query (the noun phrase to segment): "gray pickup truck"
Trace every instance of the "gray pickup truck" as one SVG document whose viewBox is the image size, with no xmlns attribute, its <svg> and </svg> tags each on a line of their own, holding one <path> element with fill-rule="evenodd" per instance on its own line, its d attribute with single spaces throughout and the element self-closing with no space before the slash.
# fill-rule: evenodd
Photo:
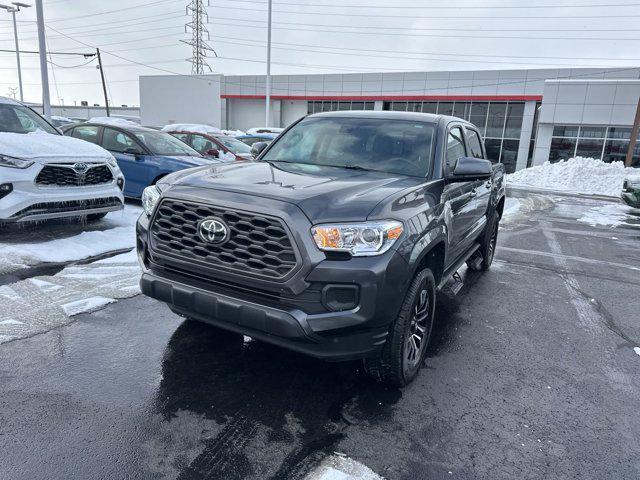
<svg viewBox="0 0 640 480">
<path fill-rule="evenodd" d="M 465 263 L 473 270 L 487 270 L 492 263 L 505 197 L 504 168 L 489 162 L 478 130 L 471 124 L 455 117 L 403 112 L 345 111 L 309 115 L 292 125 L 270 144 L 254 144 L 255 161 L 202 167 L 176 172 L 144 191 L 143 200 L 145 211 L 137 223 L 137 248 L 142 269 L 141 290 L 147 295 L 167 303 L 176 314 L 325 360 L 364 359 L 366 370 L 378 380 L 397 386 L 407 385 L 417 374 L 424 361 L 434 319 L 436 295 Z"/>
</svg>

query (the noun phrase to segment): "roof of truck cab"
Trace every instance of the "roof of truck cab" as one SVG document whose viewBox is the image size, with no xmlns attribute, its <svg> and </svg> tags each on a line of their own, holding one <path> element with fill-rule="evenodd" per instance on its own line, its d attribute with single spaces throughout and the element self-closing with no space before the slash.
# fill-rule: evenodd
<svg viewBox="0 0 640 480">
<path fill-rule="evenodd" d="M 343 111 L 338 111 L 324 112 L 308 115 L 307 118 L 333 117 L 360 118 L 373 118 L 397 120 L 416 121 L 428 123 L 437 123 L 441 122 L 448 123 L 454 121 L 466 124 L 469 124 L 469 122 L 461 118 L 436 114 L 416 112 L 363 110 L 347 110 Z"/>
</svg>

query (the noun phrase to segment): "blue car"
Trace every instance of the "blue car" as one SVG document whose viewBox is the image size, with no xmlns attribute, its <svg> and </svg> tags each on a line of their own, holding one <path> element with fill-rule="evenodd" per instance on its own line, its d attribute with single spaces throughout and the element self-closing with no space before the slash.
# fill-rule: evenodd
<svg viewBox="0 0 640 480">
<path fill-rule="evenodd" d="M 235 138 L 250 146 L 251 146 L 255 143 L 260 142 L 264 142 L 269 143 L 275 139 L 279 135 L 275 133 L 257 133 L 255 134 L 248 134 L 236 136 Z"/>
<path fill-rule="evenodd" d="M 64 129 L 65 135 L 85 140 L 99 145 L 113 154 L 125 177 L 124 196 L 134 198 L 140 198 L 144 189 L 148 186 L 156 183 L 159 179 L 168 174 L 179 170 L 218 162 L 213 159 L 205 158 L 195 150 L 173 136 L 167 133 L 139 126 L 130 122 L 121 121 L 110 123 L 89 122 L 71 125 Z"/>
</svg>

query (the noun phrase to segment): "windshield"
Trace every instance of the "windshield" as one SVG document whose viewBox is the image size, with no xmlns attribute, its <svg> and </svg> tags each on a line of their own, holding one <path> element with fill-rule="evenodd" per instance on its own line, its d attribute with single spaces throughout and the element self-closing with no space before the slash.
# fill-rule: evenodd
<svg viewBox="0 0 640 480">
<path fill-rule="evenodd" d="M 425 177 L 429 171 L 433 148 L 434 128 L 433 124 L 411 121 L 353 117 L 309 117 L 296 125 L 284 134 L 265 154 L 261 161 L 274 162 L 283 162 L 355 168 L 421 177 Z"/>
<path fill-rule="evenodd" d="M 200 156 L 199 153 L 175 137 L 168 133 L 156 131 L 139 131 L 133 130 L 132 132 L 154 155 L 175 156 Z"/>
<path fill-rule="evenodd" d="M 47 133 L 54 134 L 60 134 L 57 130 L 36 113 L 30 109 L 21 105 L 5 104 L 0 103 L 0 132 L 20 133 L 24 134 L 41 130 Z"/>
<path fill-rule="evenodd" d="M 234 138 L 226 136 L 215 136 L 216 140 L 222 144 L 230 151 L 235 154 L 251 154 L 251 147 L 244 143 Z"/>
</svg>

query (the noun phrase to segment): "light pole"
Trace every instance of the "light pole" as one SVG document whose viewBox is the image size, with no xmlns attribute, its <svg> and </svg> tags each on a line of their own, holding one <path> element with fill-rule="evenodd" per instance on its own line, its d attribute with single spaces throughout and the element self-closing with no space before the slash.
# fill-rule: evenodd
<svg viewBox="0 0 640 480">
<path fill-rule="evenodd" d="M 24 102 L 21 69 L 19 46 L 17 30 L 16 13 L 20 11 L 20 8 L 29 8 L 31 5 L 19 2 L 12 2 L 12 6 L 4 5 L 0 5 L 0 8 L 4 9 L 8 12 L 12 14 L 13 20 L 14 37 L 15 43 L 16 54 L 19 86 L 20 100 Z"/>
<path fill-rule="evenodd" d="M 268 0 L 268 16 L 267 49 L 267 64 L 265 100 L 266 100 L 265 111 L 265 127 L 270 127 L 270 114 L 271 80 L 271 34 L 272 12 L 272 0 Z"/>
<path fill-rule="evenodd" d="M 47 119 L 51 119 L 51 111 L 49 87 L 48 72 L 48 68 L 46 56 L 46 46 L 45 29 L 43 8 L 43 4 L 42 0 L 36 0 L 37 28 L 38 32 L 39 54 L 42 90 L 43 108 L 43 114 Z"/>
</svg>

